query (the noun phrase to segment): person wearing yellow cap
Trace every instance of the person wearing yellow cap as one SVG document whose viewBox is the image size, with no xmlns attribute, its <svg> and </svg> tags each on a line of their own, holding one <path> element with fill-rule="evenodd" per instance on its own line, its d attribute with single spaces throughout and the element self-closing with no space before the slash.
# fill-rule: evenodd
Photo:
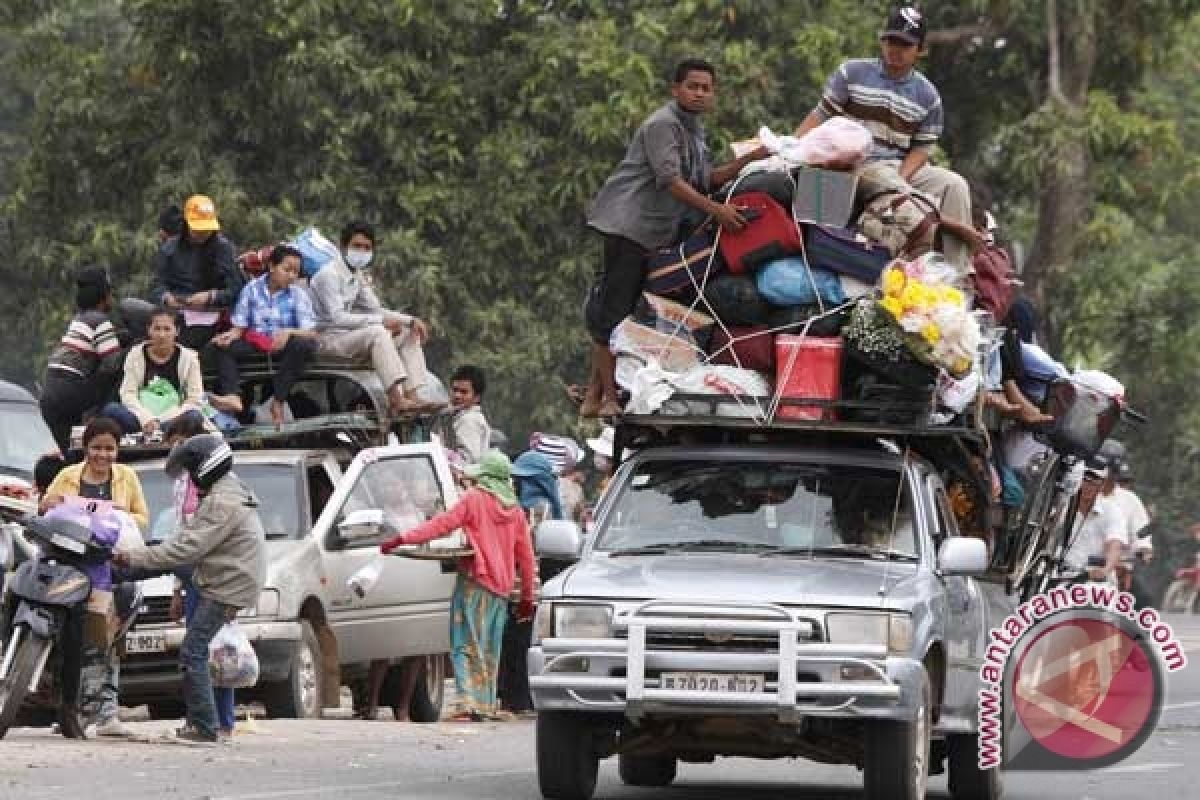
<svg viewBox="0 0 1200 800">
<path fill-rule="evenodd" d="M 155 275 L 150 300 L 156 304 L 179 311 L 183 319 L 179 340 L 182 345 L 200 351 L 213 338 L 221 311 L 229 309 L 233 306 L 244 283 L 244 278 L 237 266 L 234 245 L 221 233 L 215 205 L 210 196 L 193 195 L 187 199 L 183 211 L 183 232 L 179 235 L 168 239 L 161 245 L 154 264 Z"/>
</svg>

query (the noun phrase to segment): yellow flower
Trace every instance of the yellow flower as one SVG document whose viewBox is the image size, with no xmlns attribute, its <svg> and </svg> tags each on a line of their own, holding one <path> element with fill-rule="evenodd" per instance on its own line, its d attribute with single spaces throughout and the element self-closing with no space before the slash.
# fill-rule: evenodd
<svg viewBox="0 0 1200 800">
<path fill-rule="evenodd" d="M 941 288 L 939 295 L 939 302 L 958 306 L 964 304 L 964 297 L 961 291 L 953 287 L 946 286 Z"/>
<path fill-rule="evenodd" d="M 921 329 L 921 334 L 926 341 L 931 345 L 937 344 L 941 338 L 941 332 L 939 326 L 935 323 L 929 322 Z"/>
<path fill-rule="evenodd" d="M 881 307 L 894 318 L 898 319 L 903 314 L 904 308 L 902 301 L 895 297 L 889 296 L 882 299 L 880 302 Z"/>
<path fill-rule="evenodd" d="M 966 374 L 971 369 L 971 359 L 965 356 L 959 356 L 954 362 L 952 366 L 951 373 L 956 376 L 961 376 Z"/>
<path fill-rule="evenodd" d="M 891 297 L 899 297 L 905 287 L 906 277 L 902 271 L 893 267 L 886 270 L 883 279 L 883 286 L 884 294 Z"/>
</svg>

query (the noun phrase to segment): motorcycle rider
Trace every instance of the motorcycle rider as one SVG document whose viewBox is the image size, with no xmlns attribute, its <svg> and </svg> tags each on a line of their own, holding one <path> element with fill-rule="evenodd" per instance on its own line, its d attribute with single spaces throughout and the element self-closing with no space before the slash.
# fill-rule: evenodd
<svg viewBox="0 0 1200 800">
<path fill-rule="evenodd" d="M 234 454 L 219 435 L 203 434 L 192 437 L 174 447 L 168 456 L 165 472 L 174 479 L 186 471 L 199 494 L 199 503 L 194 514 L 182 523 L 176 535 L 161 543 L 117 553 L 113 560 L 124 566 L 166 570 L 194 564 L 192 579 L 199 598 L 180 650 L 187 718 L 185 725 L 176 731 L 177 742 L 211 746 L 218 742 L 218 723 L 213 689 L 208 667 L 210 643 L 221 627 L 234 618 L 240 609 L 252 606 L 258 599 L 265 577 L 265 533 L 257 511 L 259 503 L 252 491 L 232 471 Z"/>
<path fill-rule="evenodd" d="M 1108 464 L 1099 456 L 1087 463 L 1079 493 L 1079 505 L 1070 545 L 1064 556 L 1064 568 L 1068 575 L 1086 575 L 1093 580 L 1104 580 L 1116 574 L 1125 540 L 1124 524 L 1119 510 L 1103 492 L 1110 478 Z M 1103 556 L 1104 567 L 1089 567 L 1089 559 Z"/>
</svg>

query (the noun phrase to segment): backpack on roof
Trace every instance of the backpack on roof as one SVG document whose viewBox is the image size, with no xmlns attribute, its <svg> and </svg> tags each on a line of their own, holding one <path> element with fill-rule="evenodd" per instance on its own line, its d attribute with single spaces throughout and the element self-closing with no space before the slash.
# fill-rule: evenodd
<svg viewBox="0 0 1200 800">
<path fill-rule="evenodd" d="M 242 271 L 253 280 L 268 271 L 269 258 L 275 246 L 269 245 L 258 249 L 247 251 L 238 256 L 237 262 Z"/>
<path fill-rule="evenodd" d="M 866 201 L 858 222 L 858 229 L 870 239 L 881 244 L 895 257 L 913 258 L 932 250 L 940 218 L 937 204 L 926 195 L 916 191 L 906 192 L 888 190 L 874 195 Z"/>
<path fill-rule="evenodd" d="M 309 227 L 300 233 L 290 244 L 300 251 L 302 255 L 302 273 L 304 277 L 311 278 L 325 266 L 335 260 L 341 257 L 338 247 L 321 234 L 315 227 Z"/>
</svg>

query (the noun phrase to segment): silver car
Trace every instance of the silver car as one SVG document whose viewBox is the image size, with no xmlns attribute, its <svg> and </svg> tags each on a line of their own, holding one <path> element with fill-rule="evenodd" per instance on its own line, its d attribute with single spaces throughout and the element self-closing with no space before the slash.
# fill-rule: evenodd
<svg viewBox="0 0 1200 800">
<path fill-rule="evenodd" d="M 984 541 L 959 535 L 939 476 L 931 464 L 875 444 L 846 449 L 760 446 L 658 447 L 641 452 L 619 470 L 598 511 L 595 532 L 584 545 L 570 523 L 546 523 L 538 531 L 539 556 L 577 562 L 544 587 L 528 661 L 531 688 L 538 711 L 537 756 L 541 792 L 548 798 L 589 798 L 594 790 L 598 758 L 618 754 L 621 779 L 632 785 L 663 786 L 673 781 L 678 761 L 709 762 L 720 756 L 799 757 L 862 767 L 869 798 L 923 798 L 929 770 L 948 760 L 954 797 L 1000 797 L 999 773 L 976 768 L 977 675 L 989 626 L 1011 607 L 1002 583 L 981 579 L 988 566 Z"/>
</svg>

